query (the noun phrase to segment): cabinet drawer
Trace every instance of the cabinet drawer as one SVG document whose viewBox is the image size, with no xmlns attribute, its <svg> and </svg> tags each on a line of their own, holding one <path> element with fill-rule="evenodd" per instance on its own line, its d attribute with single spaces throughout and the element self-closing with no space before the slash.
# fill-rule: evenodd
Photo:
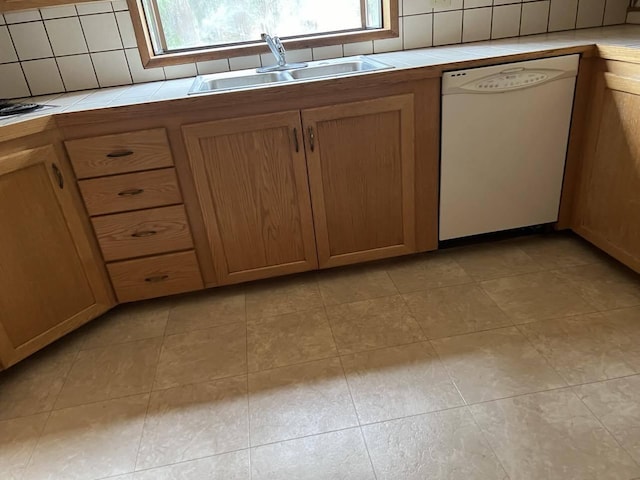
<svg viewBox="0 0 640 480">
<path fill-rule="evenodd" d="M 84 180 L 78 182 L 85 204 L 90 215 L 97 215 L 120 212 L 181 203 L 182 200 L 174 168 L 165 169 Z"/>
<path fill-rule="evenodd" d="M 78 179 L 110 175 L 173 166 L 173 161 L 166 133 L 164 129 L 147 130 L 68 141 L 64 142 L 76 175 Z"/>
<path fill-rule="evenodd" d="M 107 266 L 112 282 L 115 291 L 119 302 L 128 302 L 196 290 L 204 288 L 196 256 L 194 251 L 184 252 L 113 263 Z"/>
<path fill-rule="evenodd" d="M 189 249 L 193 244 L 185 211 L 182 205 L 97 217 L 92 219 L 93 224 L 105 261 L 110 261 Z"/>
</svg>

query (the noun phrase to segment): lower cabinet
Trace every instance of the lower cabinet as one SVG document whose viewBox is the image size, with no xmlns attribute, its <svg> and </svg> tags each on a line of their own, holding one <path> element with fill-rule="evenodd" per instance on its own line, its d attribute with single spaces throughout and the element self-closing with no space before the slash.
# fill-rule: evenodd
<svg viewBox="0 0 640 480">
<path fill-rule="evenodd" d="M 102 260 L 92 247 L 82 219 L 84 213 L 74 192 L 75 186 L 52 146 L 44 146 L 0 157 L 0 237 L 0 362 L 6 368 L 109 309 L 114 303 L 110 288 L 100 266 Z"/>
<path fill-rule="evenodd" d="M 219 282 L 225 284 L 406 254 L 415 251 L 414 138 L 413 94 L 409 94 L 333 106 L 188 125 L 182 128 L 194 181 Z"/>
<path fill-rule="evenodd" d="M 300 116 L 298 110 L 280 113 L 196 124 L 183 127 L 183 134 L 219 284 L 235 283 L 313 269 L 317 267 L 317 260 Z"/>
<path fill-rule="evenodd" d="M 583 161 L 578 200 L 574 220 L 574 230 L 594 244 L 636 271 L 640 273 L 640 65 L 624 65 L 624 75 L 600 71 L 595 79 L 589 126 L 586 135 L 587 140 Z"/>
<path fill-rule="evenodd" d="M 413 95 L 409 94 L 302 111 L 314 220 L 320 267 L 329 267 L 391 257 L 415 252 L 414 124 Z"/>
</svg>

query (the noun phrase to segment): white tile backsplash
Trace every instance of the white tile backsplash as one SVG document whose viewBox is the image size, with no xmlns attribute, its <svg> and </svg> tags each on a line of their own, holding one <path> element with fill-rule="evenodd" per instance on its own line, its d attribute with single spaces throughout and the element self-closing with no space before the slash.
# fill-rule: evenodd
<svg viewBox="0 0 640 480">
<path fill-rule="evenodd" d="M 628 0 L 607 0 L 605 6 L 604 21 L 604 25 L 614 25 L 622 23 L 625 23 L 626 19 L 627 12 L 627 8 L 629 4 Z"/>
<path fill-rule="evenodd" d="M 547 31 L 549 15 L 550 2 L 548 1 L 538 1 L 523 3 L 520 30 L 520 35 L 526 35 L 542 33 Z"/>
<path fill-rule="evenodd" d="M 90 52 L 96 52 L 123 49 L 123 45 L 117 25 L 115 14 L 113 12 L 109 13 L 103 13 L 92 15 L 81 16 L 80 19 L 84 33 Z"/>
<path fill-rule="evenodd" d="M 577 28 L 587 28 L 602 25 L 604 20 L 604 12 L 606 0 L 579 0 L 577 19 Z"/>
<path fill-rule="evenodd" d="M 100 87 L 106 87 L 129 84 L 133 83 L 128 64 L 124 50 L 114 50 L 110 51 L 92 53 L 91 57 Z"/>
<path fill-rule="evenodd" d="M 12 98 L 136 83 L 142 83 L 257 67 L 274 63 L 271 53 L 186 64 L 172 67 L 144 69 L 137 48 L 126 0 L 114 0 L 68 5 L 0 14 L 0 98 Z M 434 45 L 463 43 L 578 28 L 625 23 L 638 23 L 640 14 L 626 14 L 627 0 L 452 0 L 450 5 L 433 8 L 431 0 L 398 0 L 400 9 L 399 37 L 288 52 L 287 60 L 294 62 L 428 47 Z M 172 96 L 172 92 L 158 91 L 158 97 Z"/>
<path fill-rule="evenodd" d="M 16 62 L 18 59 L 12 40 L 9 34 L 8 28 L 5 26 L 0 26 L 0 64 L 7 63 Z"/>
<path fill-rule="evenodd" d="M 332 46 L 328 46 L 313 48 L 312 49 L 313 60 L 321 60 L 334 58 L 343 56 L 342 45 L 334 45 Z M 270 64 L 275 64 L 275 58 L 272 58 Z"/>
<path fill-rule="evenodd" d="M 365 41 L 363 42 L 356 42 L 343 45 L 344 54 L 345 56 L 362 55 L 373 54 L 373 41 Z"/>
<path fill-rule="evenodd" d="M 490 39 L 491 35 L 492 17 L 493 9 L 490 7 L 484 7 L 482 8 L 472 8 L 464 10 L 463 21 L 463 37 L 462 41 L 465 43 L 486 40 Z"/>
<path fill-rule="evenodd" d="M 53 54 L 43 22 L 27 22 L 29 23 L 11 24 L 8 28 L 19 59 L 22 61 L 52 57 Z"/>
<path fill-rule="evenodd" d="M 8 12 L 3 15 L 7 24 L 20 23 L 41 20 L 41 16 L 39 10 L 27 10 L 23 11 Z"/>
<path fill-rule="evenodd" d="M 5 99 L 25 97 L 30 95 L 30 91 L 23 73 L 20 63 L 10 63 L 6 64 L 0 64 L 0 86 L 0 99 Z"/>
<path fill-rule="evenodd" d="M 492 38 L 495 39 L 518 36 L 520 31 L 521 9 L 521 4 L 511 4 L 507 5 L 501 5 L 493 8 L 492 34 Z M 505 0 L 494 0 L 494 2 L 501 1 L 507 1 Z"/>
<path fill-rule="evenodd" d="M 74 17 L 78 15 L 76 8 L 72 5 L 67 6 L 46 7 L 39 10 L 43 19 L 49 19 L 69 17 Z"/>
<path fill-rule="evenodd" d="M 455 10 L 451 11 L 437 12 L 433 14 L 434 19 L 433 26 L 433 46 L 443 45 L 461 43 L 462 41 L 462 32 L 463 10 Z"/>
<path fill-rule="evenodd" d="M 27 61 L 21 64 L 29 86 L 32 95 L 44 95 L 64 91 L 64 87 L 55 58 L 49 58 L 43 59 Z"/>
<path fill-rule="evenodd" d="M 89 54 L 66 56 L 57 58 L 58 67 L 66 90 L 71 91 L 94 89 L 99 87 L 94 69 Z"/>
<path fill-rule="evenodd" d="M 433 14 L 421 14 L 404 17 L 403 22 L 404 48 L 407 49 L 422 48 L 432 46 L 433 42 Z"/>
<path fill-rule="evenodd" d="M 549 32 L 575 29 L 576 24 L 578 5 L 578 0 L 551 0 L 549 19 Z"/>
<path fill-rule="evenodd" d="M 57 57 L 76 54 L 87 53 L 88 49 L 80 22 L 78 17 L 69 17 L 67 18 L 62 18 L 47 20 L 44 23 L 54 54 Z"/>
</svg>

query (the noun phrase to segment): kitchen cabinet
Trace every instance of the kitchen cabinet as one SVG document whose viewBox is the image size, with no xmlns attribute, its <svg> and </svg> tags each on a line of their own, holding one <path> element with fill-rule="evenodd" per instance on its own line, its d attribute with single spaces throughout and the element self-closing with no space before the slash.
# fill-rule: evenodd
<svg viewBox="0 0 640 480">
<path fill-rule="evenodd" d="M 113 286 L 119 302 L 128 302 L 196 290 L 204 288 L 195 252 L 191 230 L 178 182 L 171 148 L 164 128 L 146 129 L 65 141 L 65 145 L 77 177 L 80 190 L 91 219 Z"/>
<path fill-rule="evenodd" d="M 70 170 L 63 158 L 59 157 L 54 146 L 46 145 L 0 156 L 0 241 L 0 362 L 6 368 L 107 310 L 115 303 L 98 254 L 92 246 Z"/>
<path fill-rule="evenodd" d="M 594 244 L 636 271 L 640 272 L 640 187 L 640 65 L 610 63 L 614 72 L 602 69 L 598 72 L 594 82 L 590 115 L 579 185 L 579 192 L 574 221 L 574 230 Z"/>
<path fill-rule="evenodd" d="M 330 267 L 401 255 L 415 252 L 414 135 L 413 94 L 408 94 L 352 103 L 310 109 L 302 111 L 314 220 L 320 267 Z"/>
<path fill-rule="evenodd" d="M 406 94 L 356 102 L 183 126 L 183 134 L 219 283 L 225 284 L 400 255 L 415 252 L 414 139 L 413 94 Z"/>
<path fill-rule="evenodd" d="M 194 183 L 200 205 L 218 282 L 226 284 L 309 270 L 317 268 L 317 260 L 300 116 L 298 110 L 278 113 L 186 125 L 182 129 Z"/>
</svg>

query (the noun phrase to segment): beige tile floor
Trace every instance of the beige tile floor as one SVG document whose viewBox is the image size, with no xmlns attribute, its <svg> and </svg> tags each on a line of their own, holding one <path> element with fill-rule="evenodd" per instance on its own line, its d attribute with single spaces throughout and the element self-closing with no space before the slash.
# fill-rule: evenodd
<svg viewBox="0 0 640 480">
<path fill-rule="evenodd" d="M 372 264 L 301 275 L 121 307 L 0 375 L 0 478 L 4 480 L 75 479 L 164 480 L 396 479 L 461 480 L 625 480 L 640 479 L 640 278 L 574 236 L 557 234 L 522 238 L 452 249 Z"/>
</svg>

